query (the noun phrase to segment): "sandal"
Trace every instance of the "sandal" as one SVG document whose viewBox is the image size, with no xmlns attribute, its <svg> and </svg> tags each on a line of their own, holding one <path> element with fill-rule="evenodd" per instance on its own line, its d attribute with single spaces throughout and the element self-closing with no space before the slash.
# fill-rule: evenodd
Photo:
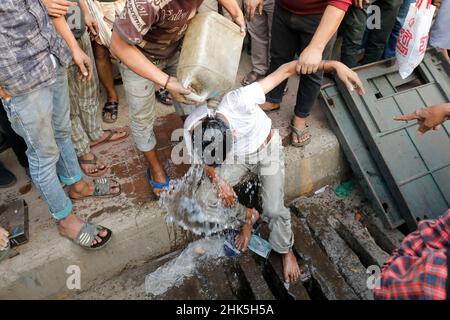
<svg viewBox="0 0 450 320">
<path fill-rule="evenodd" d="M 111 238 L 112 234 L 111 230 L 100 225 L 96 225 L 86 222 L 81 229 L 77 236 L 73 241 L 74 242 L 79 245 L 85 249 L 90 250 L 97 250 L 105 247 Z M 100 232 L 104 230 L 108 232 L 105 237 L 100 236 Z M 96 239 L 97 236 L 103 241 L 93 244 Z"/>
<path fill-rule="evenodd" d="M 116 130 L 111 130 L 107 129 L 109 130 L 104 130 L 105 132 L 109 132 L 108 136 L 104 139 L 96 143 L 90 145 L 91 148 L 98 146 L 102 144 L 105 144 L 109 142 L 116 142 L 124 139 L 128 137 L 129 136 L 129 132 L 125 130 L 126 134 L 124 136 L 114 140 L 111 140 L 114 135 L 119 134 L 120 134 L 120 131 Z"/>
<path fill-rule="evenodd" d="M 165 105 L 169 105 L 167 106 L 173 105 L 173 101 L 168 91 L 161 88 L 155 92 L 155 95 L 158 101 Z"/>
<path fill-rule="evenodd" d="M 10 251 L 11 247 L 9 243 L 8 243 L 7 247 L 1 250 L 0 251 L 0 261 L 1 261 L 7 257 Z"/>
<path fill-rule="evenodd" d="M 259 80 L 264 76 L 262 75 L 261 75 L 255 72 L 256 71 L 251 71 L 245 76 L 241 82 L 242 87 L 243 86 L 246 86 L 251 84 Z"/>
<path fill-rule="evenodd" d="M 117 102 L 106 102 L 102 110 L 102 117 L 104 122 L 109 123 L 113 123 L 117 120 L 118 116 L 118 107 L 119 103 Z M 108 113 L 109 114 L 111 115 L 109 119 L 105 117 Z"/>
<path fill-rule="evenodd" d="M 147 178 L 153 189 L 153 193 L 156 195 L 156 194 L 154 191 L 154 189 L 167 190 L 169 189 L 170 185 L 170 179 L 166 174 L 166 179 L 164 183 L 156 182 L 158 181 L 153 180 L 151 174 L 151 170 L 149 167 L 147 170 Z M 157 197 L 158 199 L 158 196 Z"/>
<path fill-rule="evenodd" d="M 101 167 L 98 163 L 98 159 L 96 155 L 92 155 L 95 157 L 93 159 L 89 160 L 85 160 L 78 158 L 79 163 L 81 168 L 85 175 L 92 177 L 99 177 L 105 174 L 107 170 L 108 169 L 106 165 L 103 165 L 104 167 L 102 170 Z M 82 167 L 82 165 L 94 165 L 95 167 L 96 172 L 89 172 Z"/>
<path fill-rule="evenodd" d="M 310 143 L 311 139 L 311 136 L 308 123 L 304 129 L 300 129 L 296 128 L 293 124 L 291 121 L 290 128 L 293 132 L 295 134 L 301 139 L 308 135 L 310 136 L 305 140 L 301 142 L 293 142 L 292 136 L 291 139 L 291 144 L 295 147 L 302 147 Z"/>
<path fill-rule="evenodd" d="M 95 185 L 93 194 L 88 196 L 77 198 L 70 197 L 71 199 L 75 201 L 84 200 L 88 198 L 95 197 L 100 198 L 105 197 L 109 197 L 111 198 L 119 196 L 122 192 L 122 190 L 121 186 L 117 180 L 113 179 L 103 178 L 99 178 L 101 179 L 93 179 L 94 185 Z M 111 181 L 116 183 L 118 188 L 119 188 L 119 192 L 115 193 L 111 193 L 111 187 L 110 183 Z"/>
</svg>

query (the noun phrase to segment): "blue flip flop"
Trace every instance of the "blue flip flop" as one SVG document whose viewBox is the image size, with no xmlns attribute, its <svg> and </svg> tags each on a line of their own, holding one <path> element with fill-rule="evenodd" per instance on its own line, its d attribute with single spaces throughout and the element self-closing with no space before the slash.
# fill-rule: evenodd
<svg viewBox="0 0 450 320">
<path fill-rule="evenodd" d="M 163 189 L 168 189 L 170 185 L 170 179 L 167 175 L 164 183 L 161 183 L 156 181 L 151 178 L 151 170 L 149 167 L 147 170 L 147 178 L 153 189 L 160 189 L 165 190 Z"/>
</svg>

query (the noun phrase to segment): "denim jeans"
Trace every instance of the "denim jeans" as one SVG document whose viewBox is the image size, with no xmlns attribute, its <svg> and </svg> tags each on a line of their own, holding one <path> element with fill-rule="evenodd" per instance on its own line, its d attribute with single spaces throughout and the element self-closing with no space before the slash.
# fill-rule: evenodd
<svg viewBox="0 0 450 320">
<path fill-rule="evenodd" d="M 384 52 L 384 58 L 390 58 L 395 57 L 396 53 L 396 47 L 397 39 L 399 35 L 401 29 L 404 23 L 409 10 L 410 5 L 416 1 L 414 0 L 404 0 L 404 1 L 399 10 L 394 27 L 391 34 Z"/>
<path fill-rule="evenodd" d="M 24 138 L 28 148 L 26 152 L 29 162 L 30 174 L 34 184 L 47 204 L 51 215 L 56 219 L 60 220 L 66 218 L 72 210 L 72 202 L 65 193 L 60 182 L 71 185 L 81 180 L 82 175 L 71 139 L 71 126 L 69 114 L 69 100 L 67 76 L 66 69 L 59 67 L 56 82 L 46 87 L 41 88 L 22 95 L 15 96 L 9 101 L 2 101 L 13 129 L 19 135 Z"/>
</svg>

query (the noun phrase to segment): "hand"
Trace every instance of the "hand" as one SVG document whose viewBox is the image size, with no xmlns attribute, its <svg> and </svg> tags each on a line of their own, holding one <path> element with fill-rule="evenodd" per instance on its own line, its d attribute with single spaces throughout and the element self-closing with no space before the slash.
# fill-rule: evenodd
<svg viewBox="0 0 450 320">
<path fill-rule="evenodd" d="M 85 14 L 85 23 L 88 28 L 90 34 L 95 37 L 96 36 L 98 35 L 99 31 L 99 27 L 97 23 L 91 14 Z"/>
<path fill-rule="evenodd" d="M 252 17 L 253 18 L 256 11 L 257 9 L 260 15 L 261 15 L 263 11 L 263 0 L 244 0 L 244 7 L 246 11 L 246 16 L 248 21 L 251 21 Z"/>
<path fill-rule="evenodd" d="M 188 89 L 182 86 L 180 82 L 174 77 L 170 77 L 169 81 L 166 88 L 176 102 L 191 105 L 195 104 L 195 102 L 186 99 L 185 95 L 187 95 L 191 93 L 192 92 Z"/>
<path fill-rule="evenodd" d="M 245 35 L 246 31 L 246 25 L 244 16 L 242 12 L 240 12 L 239 15 L 233 18 L 233 22 L 239 26 L 241 34 Z"/>
<path fill-rule="evenodd" d="M 0 87 L 0 99 L 7 101 L 9 101 L 11 99 L 11 95 L 2 87 Z"/>
<path fill-rule="evenodd" d="M 93 68 L 92 63 L 89 57 L 78 47 L 78 48 L 73 51 L 73 59 L 75 63 L 78 67 L 80 72 L 79 79 L 82 81 L 90 81 L 92 77 L 93 73 Z"/>
<path fill-rule="evenodd" d="M 418 135 L 422 135 L 431 129 L 438 130 L 439 126 L 449 118 L 450 110 L 450 104 L 449 103 L 445 104 L 440 104 L 425 108 L 419 109 L 413 113 L 405 115 L 395 116 L 393 119 L 397 121 L 404 121 L 417 120 L 419 125 L 418 132 L 417 130 Z"/>
<path fill-rule="evenodd" d="M 365 5 L 370 3 L 370 1 L 368 0 L 353 0 L 353 6 L 357 7 L 358 8 L 363 9 Z"/>
<path fill-rule="evenodd" d="M 221 200 L 225 207 L 229 208 L 234 206 L 236 204 L 237 196 L 232 187 L 226 181 L 222 180 L 218 180 L 215 184 L 216 192 L 217 197 Z"/>
<path fill-rule="evenodd" d="M 343 64 L 339 62 L 337 62 L 334 69 L 335 69 L 336 74 L 340 79 L 346 86 L 349 91 L 354 91 L 355 88 L 360 95 L 366 94 L 363 86 L 357 74 L 349 68 Z"/>
<path fill-rule="evenodd" d="M 67 13 L 69 8 L 78 5 L 76 2 L 73 2 L 65 0 L 43 0 L 43 2 L 48 12 L 51 17 L 57 18 L 61 16 L 65 16 Z"/>
<path fill-rule="evenodd" d="M 311 46 L 307 46 L 300 55 L 296 69 L 298 74 L 311 74 L 317 72 L 319 66 L 322 59 L 323 50 L 316 47 Z"/>
<path fill-rule="evenodd" d="M 9 233 L 4 229 L 0 227 L 0 250 L 5 249 L 7 246 L 9 242 Z"/>
</svg>

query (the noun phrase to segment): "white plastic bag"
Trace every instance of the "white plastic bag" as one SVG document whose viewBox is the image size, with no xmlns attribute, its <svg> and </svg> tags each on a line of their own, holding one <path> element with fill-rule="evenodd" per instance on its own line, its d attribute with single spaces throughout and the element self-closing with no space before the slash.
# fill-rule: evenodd
<svg viewBox="0 0 450 320">
<path fill-rule="evenodd" d="M 396 56 L 399 66 L 399 70 L 400 76 L 404 79 L 410 75 L 413 71 L 421 62 L 424 56 L 427 47 L 432 20 L 436 7 L 431 4 L 431 0 L 419 0 L 415 3 L 411 4 L 404 24 L 400 31 L 397 41 L 396 50 Z"/>
</svg>

